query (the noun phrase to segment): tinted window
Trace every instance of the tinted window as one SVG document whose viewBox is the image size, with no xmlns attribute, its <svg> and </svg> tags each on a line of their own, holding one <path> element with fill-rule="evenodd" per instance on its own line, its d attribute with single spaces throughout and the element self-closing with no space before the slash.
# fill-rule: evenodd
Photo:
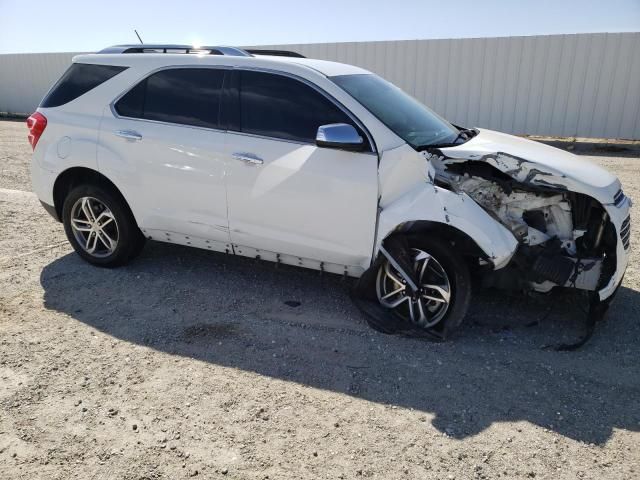
<svg viewBox="0 0 640 480">
<path fill-rule="evenodd" d="M 219 124 L 219 115 L 221 94 L 224 75 L 224 70 L 187 68 L 188 69 L 170 69 L 155 73 L 137 85 L 118 101 L 115 108 L 118 113 L 123 116 L 205 127 L 217 128 Z"/>
<path fill-rule="evenodd" d="M 395 133 L 413 147 L 418 148 L 436 144 L 444 144 L 454 141 L 458 136 L 459 130 L 425 106 L 394 85 L 373 74 L 356 74 L 330 77 L 333 81 L 353 97 Z"/>
<path fill-rule="evenodd" d="M 115 109 L 119 115 L 127 117 L 139 118 L 143 118 L 144 106 L 144 102 L 146 91 L 146 78 L 132 89 L 115 104 Z"/>
<path fill-rule="evenodd" d="M 321 94 L 309 86 L 297 80 L 285 76 L 259 72 L 242 71 L 240 81 L 240 127 L 242 132 L 306 142 L 315 142 L 318 126 L 334 123 L 352 123 L 348 116 Z"/>
<path fill-rule="evenodd" d="M 42 101 L 40 106 L 44 108 L 49 108 L 63 105 L 77 98 L 113 77 L 127 68 L 119 66 L 100 65 L 73 63 Z"/>
</svg>

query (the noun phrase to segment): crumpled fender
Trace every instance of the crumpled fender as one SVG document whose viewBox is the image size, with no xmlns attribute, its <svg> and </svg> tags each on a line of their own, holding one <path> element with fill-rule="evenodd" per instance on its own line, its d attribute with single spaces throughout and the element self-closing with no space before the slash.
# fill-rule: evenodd
<svg viewBox="0 0 640 480">
<path fill-rule="evenodd" d="M 508 264 L 516 250 L 518 242 L 511 232 L 492 217 L 466 194 L 453 192 L 439 187 L 423 180 L 409 191 L 384 207 L 379 215 L 377 240 L 374 253 L 377 255 L 381 242 L 399 226 L 408 222 L 419 221 L 428 221 L 441 223 L 455 228 L 470 236 L 492 261 L 496 270 Z"/>
</svg>

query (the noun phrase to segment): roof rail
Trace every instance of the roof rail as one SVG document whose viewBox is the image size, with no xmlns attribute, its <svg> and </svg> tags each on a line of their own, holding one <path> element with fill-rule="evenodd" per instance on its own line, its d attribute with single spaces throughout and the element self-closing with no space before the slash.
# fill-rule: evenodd
<svg viewBox="0 0 640 480">
<path fill-rule="evenodd" d="M 98 52 L 100 54 L 121 54 L 144 53 L 164 53 L 203 54 L 219 55 L 238 56 L 252 56 L 246 51 L 236 47 L 220 46 L 201 46 L 166 44 L 134 44 L 132 45 L 118 45 L 106 48 Z"/>
<path fill-rule="evenodd" d="M 292 51 L 283 50 L 261 49 L 246 49 L 246 53 L 247 52 L 253 55 L 260 55 L 281 56 L 285 57 L 306 58 L 302 54 Z"/>
</svg>

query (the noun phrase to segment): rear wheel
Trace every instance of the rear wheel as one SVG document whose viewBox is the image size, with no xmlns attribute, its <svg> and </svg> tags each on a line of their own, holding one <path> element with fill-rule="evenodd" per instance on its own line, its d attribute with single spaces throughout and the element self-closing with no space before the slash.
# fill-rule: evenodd
<svg viewBox="0 0 640 480">
<path fill-rule="evenodd" d="M 380 263 L 375 281 L 376 293 L 379 304 L 401 319 L 417 328 L 434 334 L 443 339 L 455 328 L 460 325 L 467 311 L 471 293 L 471 285 L 468 267 L 461 257 L 454 251 L 451 245 L 435 239 L 413 238 L 408 239 L 410 249 L 409 254 L 418 288 L 418 292 L 413 292 L 397 269 L 386 259 Z"/>
<path fill-rule="evenodd" d="M 121 196 L 99 186 L 91 185 L 82 185 L 73 189 L 66 197 L 63 206 L 63 222 L 67 238 L 79 255 L 85 260 L 94 265 L 105 267 L 114 267 L 123 265 L 127 263 L 139 254 L 144 244 L 144 237 L 138 228 L 131 212 Z"/>
</svg>

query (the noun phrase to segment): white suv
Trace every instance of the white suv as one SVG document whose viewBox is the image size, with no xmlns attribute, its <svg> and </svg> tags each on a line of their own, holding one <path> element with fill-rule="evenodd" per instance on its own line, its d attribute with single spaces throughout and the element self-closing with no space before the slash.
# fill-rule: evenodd
<svg viewBox="0 0 640 480">
<path fill-rule="evenodd" d="M 94 265 L 110 267 L 126 264 L 141 251 L 145 238 L 262 259 L 360 278 L 355 293 L 374 326 L 384 331 L 415 330 L 443 338 L 462 321 L 469 305 L 472 274 L 486 285 L 541 292 L 560 286 L 584 290 L 591 299 L 592 312 L 603 311 L 622 279 L 629 258 L 630 200 L 623 195 L 619 180 L 609 172 L 567 152 L 546 145 L 489 130 L 452 125 L 390 83 L 356 66 L 304 58 L 292 52 L 243 50 L 231 47 L 190 47 L 175 45 L 114 46 L 97 54 L 77 56 L 28 121 L 33 152 L 32 184 L 46 210 L 62 221 L 69 240 L 80 256 Z"/>
</svg>

